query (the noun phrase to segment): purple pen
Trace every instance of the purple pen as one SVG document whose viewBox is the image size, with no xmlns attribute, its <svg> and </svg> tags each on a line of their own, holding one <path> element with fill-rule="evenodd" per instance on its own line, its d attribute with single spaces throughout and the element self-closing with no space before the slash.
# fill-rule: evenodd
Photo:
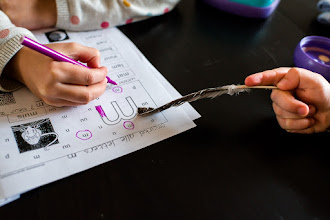
<svg viewBox="0 0 330 220">
<path fill-rule="evenodd" d="M 65 62 L 69 62 L 69 63 L 85 67 L 90 69 L 90 67 L 78 62 L 75 60 L 70 58 L 43 45 L 25 36 L 22 36 L 20 40 L 21 44 L 29 48 L 47 56 L 51 58 L 56 61 Z M 117 83 L 112 80 L 108 77 L 105 78 L 107 78 L 107 82 L 113 84 L 113 85 L 117 85 Z"/>
</svg>

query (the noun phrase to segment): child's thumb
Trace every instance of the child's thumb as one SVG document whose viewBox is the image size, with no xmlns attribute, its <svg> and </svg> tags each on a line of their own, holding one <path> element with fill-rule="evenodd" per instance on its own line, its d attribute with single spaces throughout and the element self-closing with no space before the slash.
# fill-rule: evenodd
<svg viewBox="0 0 330 220">
<path fill-rule="evenodd" d="M 291 68 L 285 76 L 278 82 L 276 86 L 280 89 L 283 90 L 293 90 L 299 87 L 301 75 L 300 69 L 296 68 Z"/>
</svg>

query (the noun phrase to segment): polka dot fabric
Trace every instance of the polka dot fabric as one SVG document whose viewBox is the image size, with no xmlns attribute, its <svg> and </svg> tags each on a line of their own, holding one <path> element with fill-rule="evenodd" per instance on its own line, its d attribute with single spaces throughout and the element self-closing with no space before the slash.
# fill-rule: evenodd
<svg viewBox="0 0 330 220">
<path fill-rule="evenodd" d="M 131 18 L 125 21 L 127 22 L 124 23 L 129 24 L 133 22 L 133 18 Z"/>
<path fill-rule="evenodd" d="M 56 0 L 57 4 L 58 14 L 57 27 L 68 30 L 79 31 L 84 31 L 107 28 L 135 22 L 155 16 L 166 14 L 172 10 L 180 0 L 78 0 Z"/>
<path fill-rule="evenodd" d="M 9 29 L 3 29 L 5 30 L 1 30 L 0 33 L 0 37 L 1 39 L 6 38 L 9 34 L 10 33 Z"/>
<path fill-rule="evenodd" d="M 101 24 L 101 28 L 108 28 L 109 26 L 109 22 L 105 21 L 104 20 Z"/>
<path fill-rule="evenodd" d="M 70 20 L 70 22 L 74 25 L 79 25 L 80 21 L 79 17 L 77 16 L 72 16 Z"/>
<path fill-rule="evenodd" d="M 131 5 L 128 1 L 124 0 L 123 2 L 126 7 L 130 7 Z"/>
</svg>

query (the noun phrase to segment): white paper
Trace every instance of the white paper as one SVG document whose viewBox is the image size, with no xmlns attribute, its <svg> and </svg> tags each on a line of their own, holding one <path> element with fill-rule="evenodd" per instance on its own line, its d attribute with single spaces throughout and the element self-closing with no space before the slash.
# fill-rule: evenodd
<svg viewBox="0 0 330 220">
<path fill-rule="evenodd" d="M 5 205 L 16 200 L 20 198 L 20 195 L 14 195 L 14 196 L 3 199 L 0 200 L 0 207 Z"/>
<path fill-rule="evenodd" d="M 173 100 L 179 98 L 183 96 L 166 80 L 166 79 L 147 59 L 138 49 L 134 44 L 130 41 L 131 46 L 139 56 L 142 61 L 143 61 L 145 66 L 150 69 L 151 72 L 156 76 L 159 81 L 164 87 L 167 91 L 172 97 Z M 201 117 L 201 115 L 192 107 L 190 103 L 184 103 L 184 104 L 180 106 L 187 114 L 192 120 L 195 120 Z"/>
<path fill-rule="evenodd" d="M 7 202 L 24 192 L 114 159 L 135 151 L 189 129 L 195 126 L 190 117 L 194 118 L 198 117 L 198 113 L 192 108 L 188 109 L 189 116 L 180 108 L 172 108 L 163 112 L 145 117 L 136 117 L 137 107 L 144 106 L 156 107 L 166 103 L 173 99 L 170 93 L 177 95 L 176 91 L 152 66 L 131 42 L 117 28 L 87 32 L 71 32 L 65 33 L 60 31 L 48 30 L 39 31 L 34 33 L 41 43 L 49 43 L 50 33 L 63 42 L 76 42 L 91 47 L 99 48 L 101 55 L 101 64 L 107 66 L 110 78 L 118 83 L 117 87 L 109 84 L 105 93 L 99 98 L 84 106 L 58 108 L 49 106 L 33 95 L 27 88 L 23 88 L 13 93 L 0 94 L 0 206 L 3 201 Z"/>
</svg>

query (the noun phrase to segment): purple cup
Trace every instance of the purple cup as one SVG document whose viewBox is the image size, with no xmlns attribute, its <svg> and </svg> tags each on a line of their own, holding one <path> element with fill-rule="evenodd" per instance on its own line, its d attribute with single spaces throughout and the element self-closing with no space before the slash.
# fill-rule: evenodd
<svg viewBox="0 0 330 220">
<path fill-rule="evenodd" d="M 309 70 L 320 74 L 330 82 L 330 38 L 323 37 L 319 36 L 307 36 L 302 39 L 297 46 L 294 52 L 294 62 L 295 66 Z"/>
<path fill-rule="evenodd" d="M 266 18 L 270 16 L 279 4 L 280 0 L 275 0 L 273 3 L 266 7 L 255 7 L 243 4 L 228 0 L 204 0 L 206 3 L 214 7 L 219 9 L 236 15 L 253 18 Z"/>
</svg>

